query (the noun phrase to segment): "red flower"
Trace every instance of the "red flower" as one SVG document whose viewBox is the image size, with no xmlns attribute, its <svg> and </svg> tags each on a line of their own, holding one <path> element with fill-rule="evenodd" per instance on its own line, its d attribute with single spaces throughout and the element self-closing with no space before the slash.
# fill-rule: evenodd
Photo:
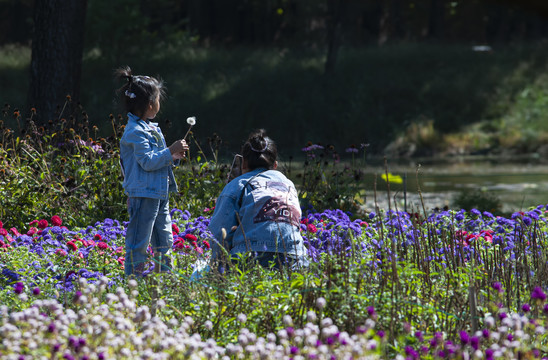
<svg viewBox="0 0 548 360">
<path fill-rule="evenodd" d="M 102 242 L 102 241 L 98 243 L 97 246 L 98 247 L 101 249 L 106 250 L 104 249 L 108 249 L 108 244 L 104 242 Z"/>
<path fill-rule="evenodd" d="M 179 227 L 176 224 L 172 224 L 172 229 L 173 235 L 175 235 L 179 233 L 180 231 Z"/>
<path fill-rule="evenodd" d="M 301 220 L 301 224 L 308 224 L 309 220 L 308 218 L 305 218 Z"/>
<path fill-rule="evenodd" d="M 208 249 L 210 249 L 210 243 L 207 241 L 203 241 L 203 245 Z"/>
<path fill-rule="evenodd" d="M 3 228 L 3 223 L 4 222 L 0 221 L 0 228 Z"/>
<path fill-rule="evenodd" d="M 196 241 L 192 241 L 191 243 L 194 248 L 198 247 L 197 246 L 197 242 Z"/>
<path fill-rule="evenodd" d="M 27 231 L 27 235 L 30 236 L 31 236 L 37 233 L 38 229 L 36 227 L 32 227 Z"/>
<path fill-rule="evenodd" d="M 61 249 L 57 249 L 55 252 L 56 255 L 64 257 L 68 255 L 67 254 L 65 250 Z"/>
<path fill-rule="evenodd" d="M 61 226 L 62 222 L 61 218 L 59 216 L 55 215 L 53 217 L 52 215 L 51 221 L 54 226 Z"/>
<path fill-rule="evenodd" d="M 17 237 L 21 235 L 15 227 L 13 227 L 9 230 L 12 231 L 13 234 Z"/>
<path fill-rule="evenodd" d="M 37 227 L 43 230 L 44 229 L 47 227 L 48 227 L 48 221 L 44 219 L 41 219 L 38 223 Z"/>
<path fill-rule="evenodd" d="M 94 237 L 94 239 L 99 241 L 102 240 L 102 236 L 99 234 L 95 234 Z"/>
<path fill-rule="evenodd" d="M 175 249 L 179 250 L 183 250 L 185 247 L 185 245 L 183 241 L 179 241 L 174 244 Z"/>
<path fill-rule="evenodd" d="M 68 241 L 70 242 L 67 242 L 67 245 L 74 251 L 78 250 L 78 248 L 76 244 L 72 241 Z"/>
<path fill-rule="evenodd" d="M 190 241 L 197 241 L 197 237 L 195 235 L 191 234 L 187 234 L 183 237 L 186 239 Z"/>
<path fill-rule="evenodd" d="M 0 235 L 5 236 L 8 234 L 6 229 L 0 227 Z"/>
<path fill-rule="evenodd" d="M 315 225 L 311 223 L 310 222 L 307 226 L 307 230 L 312 233 L 316 233 L 317 231 L 317 229 Z"/>
<path fill-rule="evenodd" d="M 360 226 L 364 227 L 368 227 L 368 223 L 364 221 L 361 221 L 360 224 Z"/>
<path fill-rule="evenodd" d="M 38 223 L 38 220 L 34 220 L 30 222 L 29 225 L 30 226 L 31 226 Z"/>
</svg>

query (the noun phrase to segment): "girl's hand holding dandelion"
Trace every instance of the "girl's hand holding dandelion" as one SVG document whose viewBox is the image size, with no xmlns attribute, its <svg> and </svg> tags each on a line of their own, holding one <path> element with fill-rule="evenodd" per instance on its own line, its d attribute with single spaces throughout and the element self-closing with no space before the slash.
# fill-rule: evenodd
<svg viewBox="0 0 548 360">
<path fill-rule="evenodd" d="M 187 124 L 189 124 L 189 127 L 185 135 L 184 135 L 183 139 L 177 141 L 169 147 L 172 155 L 173 160 L 181 159 L 185 157 L 185 153 L 189 150 L 189 146 L 186 142 L 186 138 L 188 135 L 191 129 L 196 123 L 196 117 L 192 116 L 194 117 L 188 117 L 187 120 Z"/>
</svg>

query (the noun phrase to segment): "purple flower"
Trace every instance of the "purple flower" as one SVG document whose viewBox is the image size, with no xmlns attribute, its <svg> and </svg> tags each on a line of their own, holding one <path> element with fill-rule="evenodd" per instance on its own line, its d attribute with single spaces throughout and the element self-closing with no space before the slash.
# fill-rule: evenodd
<svg viewBox="0 0 548 360">
<path fill-rule="evenodd" d="M 56 328 L 55 323 L 51 322 L 53 323 L 50 323 L 48 326 L 48 330 L 46 330 L 50 333 L 56 332 L 55 331 Z"/>
<path fill-rule="evenodd" d="M 460 340 L 463 345 L 468 343 L 470 340 L 469 334 L 465 331 L 461 331 L 459 335 L 460 335 Z"/>
<path fill-rule="evenodd" d="M 542 301 L 546 300 L 546 295 L 542 289 L 542 288 L 537 286 L 537 287 L 534 288 L 531 294 L 531 298 L 534 299 L 538 299 Z"/>
<path fill-rule="evenodd" d="M 474 208 L 475 209 L 471 209 L 470 212 L 474 215 L 478 217 L 481 217 L 481 212 L 478 210 Z"/>
<path fill-rule="evenodd" d="M 470 344 L 474 350 L 478 350 L 479 346 L 480 339 L 476 336 L 474 336 L 470 338 Z"/>
<path fill-rule="evenodd" d="M 298 354 L 299 350 L 299 348 L 295 346 L 291 346 L 290 351 L 291 354 L 294 355 Z"/>
<path fill-rule="evenodd" d="M 492 284 L 492 288 L 500 293 L 504 292 L 503 291 L 502 288 L 502 284 L 499 282 L 495 282 Z"/>
<path fill-rule="evenodd" d="M 17 282 L 14 286 L 14 292 L 17 294 L 21 294 L 23 292 L 24 288 L 24 284 L 21 282 Z"/>
<path fill-rule="evenodd" d="M 36 286 L 33 290 L 33 295 L 37 295 L 36 296 L 40 294 L 40 289 L 37 287 Z"/>
<path fill-rule="evenodd" d="M 530 311 L 531 309 L 530 305 L 526 303 L 522 305 L 522 311 L 524 311 L 526 313 Z"/>
</svg>

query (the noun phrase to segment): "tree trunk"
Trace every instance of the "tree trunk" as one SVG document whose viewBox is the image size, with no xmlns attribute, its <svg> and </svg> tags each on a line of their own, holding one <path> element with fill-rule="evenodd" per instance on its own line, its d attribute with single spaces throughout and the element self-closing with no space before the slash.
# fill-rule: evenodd
<svg viewBox="0 0 548 360">
<path fill-rule="evenodd" d="M 56 119 L 61 115 L 59 109 L 63 108 L 69 94 L 73 103 L 78 103 L 80 95 L 80 85 L 83 49 L 85 19 L 87 0 L 41 0 L 35 2 L 34 15 L 34 29 L 32 45 L 30 84 L 28 99 L 29 106 L 36 108 L 36 120 L 42 123 Z"/>
<path fill-rule="evenodd" d="M 346 0 L 328 0 L 327 3 L 328 18 L 327 27 L 327 32 L 328 49 L 324 72 L 326 74 L 330 74 L 334 73 L 335 69 L 338 52 L 342 42 L 342 20 L 346 7 Z"/>
<path fill-rule="evenodd" d="M 445 14 L 445 4 L 443 0 L 431 0 L 430 5 L 430 11 L 428 21 L 428 32 L 427 36 L 432 39 L 440 40 L 443 39 L 444 26 Z"/>
</svg>

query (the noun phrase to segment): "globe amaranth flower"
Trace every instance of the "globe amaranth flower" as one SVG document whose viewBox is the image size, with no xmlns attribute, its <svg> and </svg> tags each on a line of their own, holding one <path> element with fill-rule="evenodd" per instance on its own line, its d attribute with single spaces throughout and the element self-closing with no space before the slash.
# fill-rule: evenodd
<svg viewBox="0 0 548 360">
<path fill-rule="evenodd" d="M 17 294 L 21 294 L 23 292 L 24 288 L 24 284 L 21 282 L 17 282 L 14 286 L 14 292 Z"/>
<path fill-rule="evenodd" d="M 470 340 L 469 334 L 465 331 L 462 331 L 459 333 L 461 344 L 468 344 Z"/>
<path fill-rule="evenodd" d="M 524 304 L 523 304 L 521 308 L 522 308 L 522 312 L 523 311 L 526 313 L 530 311 L 531 309 L 530 305 L 526 303 Z"/>
<path fill-rule="evenodd" d="M 33 292 L 33 295 L 37 296 L 39 295 L 41 291 L 40 288 L 36 287 L 35 287 L 32 292 Z"/>
<path fill-rule="evenodd" d="M 546 300 L 546 295 L 542 289 L 542 288 L 537 286 L 537 287 L 534 288 L 531 294 L 531 298 L 533 299 L 537 299 L 542 301 Z"/>
<path fill-rule="evenodd" d="M 502 285 L 500 282 L 495 282 L 492 284 L 492 288 L 500 293 L 502 293 L 503 292 Z"/>
<path fill-rule="evenodd" d="M 326 305 L 326 301 L 325 298 L 321 297 L 319 297 L 316 301 L 316 305 L 318 309 L 322 310 Z"/>
</svg>

